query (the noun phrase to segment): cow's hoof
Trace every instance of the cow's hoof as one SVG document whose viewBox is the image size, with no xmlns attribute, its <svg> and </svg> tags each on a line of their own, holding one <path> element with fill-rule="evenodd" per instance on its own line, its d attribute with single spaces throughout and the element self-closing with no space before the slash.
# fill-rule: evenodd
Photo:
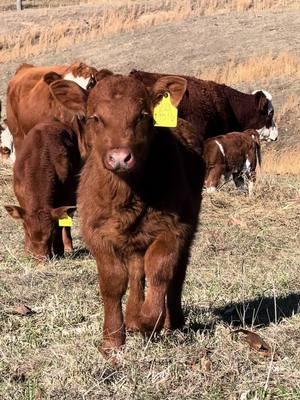
<svg viewBox="0 0 300 400">
<path fill-rule="evenodd" d="M 139 322 L 137 317 L 127 317 L 129 318 L 125 318 L 125 325 L 126 331 L 130 333 L 134 333 L 138 332 L 140 328 L 139 326 Z"/>
<path fill-rule="evenodd" d="M 146 313 L 142 311 L 140 317 L 139 326 L 139 330 L 147 336 L 149 336 L 156 332 L 160 332 L 163 327 L 164 322 L 165 318 L 165 313 L 163 309 L 160 313 L 154 313 L 146 314 Z"/>
</svg>

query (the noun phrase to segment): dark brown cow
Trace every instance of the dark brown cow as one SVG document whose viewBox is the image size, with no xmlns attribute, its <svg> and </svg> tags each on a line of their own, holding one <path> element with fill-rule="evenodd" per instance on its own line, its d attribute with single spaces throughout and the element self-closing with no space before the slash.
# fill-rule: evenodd
<svg viewBox="0 0 300 400">
<path fill-rule="evenodd" d="M 82 171 L 78 195 L 81 229 L 84 240 L 96 259 L 104 308 L 103 351 L 120 347 L 125 342 L 125 325 L 128 330 L 139 330 L 146 334 L 165 328 L 178 328 L 184 323 L 181 302 L 181 296 L 191 244 L 197 225 L 204 171 L 204 167 L 201 155 L 201 145 L 197 146 L 197 136 L 188 122 L 180 121 L 176 129 L 154 128 L 152 116 L 153 106 L 161 99 L 165 92 L 169 92 L 174 106 L 178 105 L 186 89 L 186 80 L 179 77 L 165 77 L 157 81 L 150 96 L 142 82 L 131 77 L 115 75 L 104 78 L 92 89 L 87 99 L 77 85 L 77 95 L 71 96 L 75 89 L 75 83 L 59 80 L 49 85 L 53 95 L 67 108 L 76 110 L 81 107 L 81 111 L 87 115 L 86 133 L 91 139 L 91 152 Z M 129 293 L 124 324 L 121 301 L 129 283 Z M 147 282 L 147 291 L 144 295 L 145 278 Z"/>
<path fill-rule="evenodd" d="M 77 140 L 77 135 L 71 130 L 59 122 L 49 121 L 37 125 L 27 134 L 14 165 L 14 177 L 13 181 L 14 191 L 20 206 L 9 205 L 4 207 L 13 218 L 20 219 L 23 223 L 25 234 L 25 251 L 39 259 L 51 256 L 52 248 L 54 254 L 62 255 L 63 251 L 72 251 L 72 241 L 69 228 L 60 228 L 57 220 L 76 207 L 76 194 L 80 164 L 80 157 Z"/>
<path fill-rule="evenodd" d="M 256 170 L 257 162 L 261 162 L 259 135 L 256 130 L 251 129 L 244 132 L 234 132 L 208 139 L 204 143 L 204 152 L 203 156 L 206 164 L 206 168 L 205 187 L 208 192 L 212 192 L 216 190 L 219 185 L 222 174 L 227 181 L 232 174 L 235 183 L 238 188 L 243 189 L 245 182 L 244 176 L 249 182 L 249 193 L 251 193 L 252 185 L 256 178 Z"/>
<path fill-rule="evenodd" d="M 273 119 L 274 113 L 270 94 L 264 91 L 259 91 L 254 94 L 245 94 L 225 85 L 199 79 L 193 77 L 183 76 L 187 81 L 187 89 L 178 108 L 180 117 L 192 123 L 199 135 L 205 139 L 211 137 L 235 131 L 243 131 L 250 128 L 254 129 L 261 130 L 261 138 L 265 140 L 277 140 L 278 132 L 275 123 Z M 134 70 L 129 74 L 141 80 L 148 88 L 152 88 L 155 83 L 163 74 L 152 73 Z"/>
<path fill-rule="evenodd" d="M 77 83 L 86 90 L 95 84 L 95 76 L 97 70 L 82 63 L 75 63 L 70 66 L 65 66 L 61 65 L 48 67 L 37 67 L 27 64 L 23 64 L 16 72 L 13 78 L 9 81 L 7 93 L 7 122 L 9 129 L 13 136 L 14 140 L 14 145 L 17 153 L 23 139 L 27 132 L 37 124 L 43 122 L 51 117 L 55 117 L 70 126 L 74 114 L 67 116 L 63 107 L 52 98 L 49 91 L 49 83 L 56 79 L 63 79 L 73 81 Z"/>
</svg>

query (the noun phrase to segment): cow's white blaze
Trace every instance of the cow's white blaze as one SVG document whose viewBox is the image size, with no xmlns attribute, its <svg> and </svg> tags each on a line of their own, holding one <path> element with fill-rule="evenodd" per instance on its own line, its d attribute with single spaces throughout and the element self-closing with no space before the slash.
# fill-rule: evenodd
<svg viewBox="0 0 300 400">
<path fill-rule="evenodd" d="M 208 193 L 212 193 L 216 192 L 217 188 L 216 190 L 216 187 L 212 186 L 207 188 L 206 189 L 207 194 Z"/>
<path fill-rule="evenodd" d="M 79 77 L 76 77 L 70 72 L 64 76 L 64 80 L 67 80 L 72 81 L 78 84 L 81 88 L 86 89 L 90 81 L 90 77 L 86 78 L 78 76 Z"/>
<path fill-rule="evenodd" d="M 270 128 L 262 127 L 261 129 L 257 129 L 258 134 L 259 132 L 260 138 L 261 140 L 272 141 L 273 141 L 277 140 L 278 136 L 278 129 L 274 120 L 273 118 L 272 122 L 272 126 Z M 254 94 L 258 92 L 259 91 L 263 92 L 269 102 L 268 103 L 268 114 L 269 114 L 274 110 L 272 102 L 272 95 L 267 91 L 263 89 L 259 90 L 256 90 L 251 93 Z"/>
<path fill-rule="evenodd" d="M 10 152 L 9 160 L 13 163 L 14 163 L 15 159 L 15 155 L 13 143 L 13 138 L 10 131 L 9 130 L 7 126 L 1 133 L 0 140 L 0 146 L 3 148 L 7 148 Z"/>
<path fill-rule="evenodd" d="M 225 152 L 223 147 L 221 143 L 219 142 L 217 141 L 219 140 L 215 140 L 215 141 L 224 157 L 225 157 Z"/>
</svg>

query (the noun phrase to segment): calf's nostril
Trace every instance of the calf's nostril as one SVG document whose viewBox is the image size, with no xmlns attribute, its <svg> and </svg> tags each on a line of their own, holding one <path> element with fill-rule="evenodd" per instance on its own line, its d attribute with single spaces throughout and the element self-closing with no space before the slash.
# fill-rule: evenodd
<svg viewBox="0 0 300 400">
<path fill-rule="evenodd" d="M 125 156 L 124 162 L 127 163 L 131 160 L 132 156 L 130 152 L 126 157 Z"/>
</svg>

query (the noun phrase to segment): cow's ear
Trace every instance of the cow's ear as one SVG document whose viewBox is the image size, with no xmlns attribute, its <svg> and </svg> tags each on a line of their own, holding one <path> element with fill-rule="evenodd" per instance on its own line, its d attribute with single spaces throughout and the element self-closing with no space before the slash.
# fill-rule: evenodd
<svg viewBox="0 0 300 400">
<path fill-rule="evenodd" d="M 75 114 L 80 115 L 86 115 L 86 105 L 88 96 L 88 92 L 82 88 L 74 82 L 66 80 L 60 79 L 62 80 L 57 80 L 50 84 L 49 89 L 53 97 L 61 104 L 67 109 Z"/>
<path fill-rule="evenodd" d="M 113 72 L 107 69 L 102 69 L 95 74 L 95 78 L 97 82 L 105 78 L 105 77 L 113 75 Z"/>
<path fill-rule="evenodd" d="M 24 209 L 18 206 L 12 205 L 5 205 L 4 207 L 11 217 L 15 219 L 24 219 L 25 213 L 26 213 Z"/>
<path fill-rule="evenodd" d="M 62 75 L 59 74 L 55 72 L 50 72 L 46 74 L 45 74 L 43 79 L 45 80 L 43 81 L 49 85 L 53 82 L 57 80 L 58 80 L 62 79 Z"/>
<path fill-rule="evenodd" d="M 177 76 L 164 76 L 157 80 L 153 87 L 152 94 L 153 92 L 153 104 L 155 105 L 167 91 L 170 95 L 172 104 L 176 107 L 178 106 L 187 89 L 187 82 L 184 78 Z"/>
<path fill-rule="evenodd" d="M 73 217 L 74 214 L 76 210 L 76 206 L 63 206 L 57 208 L 51 209 L 51 215 L 54 220 L 57 220 L 63 218 L 67 216 Z"/>
<path fill-rule="evenodd" d="M 268 105 L 269 101 L 265 95 L 262 91 L 259 91 L 255 93 L 255 103 L 257 108 L 261 113 L 266 114 L 268 113 Z"/>
<path fill-rule="evenodd" d="M 73 120 L 72 121 L 72 130 L 76 133 L 77 137 L 79 150 L 82 160 L 85 160 L 90 152 L 91 146 L 89 141 L 89 137 L 88 133 L 89 132 L 84 129 L 85 127 L 86 118 L 84 116 L 83 118 L 79 116 L 74 116 Z"/>
</svg>

